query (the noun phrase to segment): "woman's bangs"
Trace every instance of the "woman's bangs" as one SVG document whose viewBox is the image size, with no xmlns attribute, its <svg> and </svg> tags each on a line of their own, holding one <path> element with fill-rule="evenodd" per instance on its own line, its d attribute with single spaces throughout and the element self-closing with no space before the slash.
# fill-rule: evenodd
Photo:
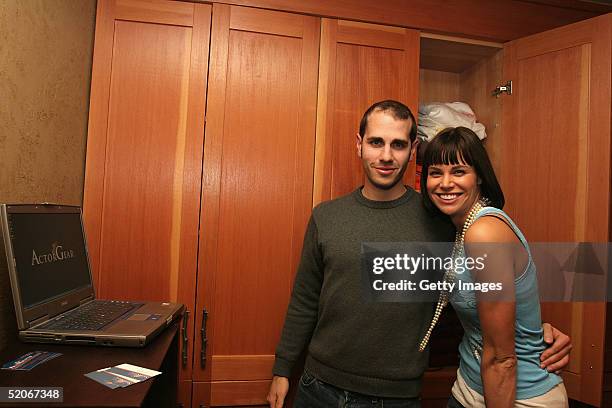
<svg viewBox="0 0 612 408">
<path fill-rule="evenodd" d="M 427 154 L 424 161 L 429 165 L 454 165 L 463 164 L 472 166 L 473 161 L 471 155 L 469 154 L 469 150 L 461 148 L 459 141 L 450 141 L 434 140 L 427 150 Z"/>
</svg>

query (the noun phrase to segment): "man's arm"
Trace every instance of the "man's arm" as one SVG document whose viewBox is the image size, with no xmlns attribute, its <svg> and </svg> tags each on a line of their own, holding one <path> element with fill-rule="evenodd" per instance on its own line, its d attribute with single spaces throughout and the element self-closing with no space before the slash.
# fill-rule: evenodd
<svg viewBox="0 0 612 408">
<path fill-rule="evenodd" d="M 286 377 L 274 376 L 272 380 L 269 392 L 267 398 L 268 403 L 270 408 L 282 408 L 284 404 L 285 399 L 289 389 L 289 379 Z"/>
<path fill-rule="evenodd" d="M 549 347 L 540 355 L 541 367 L 546 369 L 550 372 L 554 372 L 558 373 L 569 364 L 569 357 L 572 347 L 571 338 L 548 323 L 543 323 L 542 327 L 544 332 L 543 335 L 545 343 L 549 344 Z"/>
<path fill-rule="evenodd" d="M 282 408 L 289 388 L 289 378 L 294 365 L 310 339 L 317 323 L 319 300 L 323 278 L 323 265 L 322 256 L 318 242 L 318 234 L 314 216 L 311 216 L 305 235 L 301 258 L 296 277 L 292 294 L 279 344 L 276 350 L 276 356 L 273 369 L 274 377 L 267 398 L 271 408 Z"/>
</svg>

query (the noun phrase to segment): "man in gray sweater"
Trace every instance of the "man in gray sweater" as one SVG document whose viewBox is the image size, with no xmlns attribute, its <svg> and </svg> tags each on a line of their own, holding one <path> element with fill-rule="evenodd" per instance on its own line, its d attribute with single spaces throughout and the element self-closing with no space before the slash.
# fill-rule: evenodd
<svg viewBox="0 0 612 408">
<path fill-rule="evenodd" d="M 382 101 L 371 106 L 364 114 L 357 137 L 357 154 L 361 158 L 365 175 L 364 186 L 345 196 L 321 204 L 313 209 L 303 244 L 302 255 L 273 369 L 274 375 L 268 396 L 269 407 L 282 408 L 289 386 L 288 378 L 303 349 L 308 346 L 308 354 L 295 401 L 295 408 L 383 406 L 390 407 L 418 407 L 422 378 L 428 362 L 428 353 L 419 353 L 418 345 L 432 318 L 433 307 L 432 303 L 374 303 L 363 299 L 361 276 L 361 242 L 449 242 L 454 240 L 454 229 L 447 220 L 433 216 L 424 209 L 418 193 L 400 183 L 415 145 L 416 123 L 410 109 L 397 101 Z M 548 352 L 549 369 L 559 369 L 568 363 L 569 337 L 555 330 L 555 343 Z M 552 338 L 553 331 L 547 326 L 545 337 Z"/>
</svg>

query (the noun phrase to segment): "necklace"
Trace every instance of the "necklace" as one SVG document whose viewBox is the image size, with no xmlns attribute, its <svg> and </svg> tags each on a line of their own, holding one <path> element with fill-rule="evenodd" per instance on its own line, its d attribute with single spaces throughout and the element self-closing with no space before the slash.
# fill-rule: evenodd
<svg viewBox="0 0 612 408">
<path fill-rule="evenodd" d="M 461 230 L 456 232 L 455 241 L 451 254 L 452 261 L 450 268 L 446 270 L 443 277 L 443 281 L 450 283 L 455 282 L 454 260 L 462 256 L 464 252 L 464 240 L 466 232 L 470 226 L 474 223 L 477 215 L 482 209 L 488 205 L 488 200 L 485 198 L 481 198 L 474 203 L 465 221 Z M 423 352 L 426 348 L 434 328 L 438 321 L 445 306 L 449 303 L 451 295 L 451 291 L 445 290 L 441 290 L 431 323 L 425 335 L 419 345 L 419 351 Z"/>
</svg>

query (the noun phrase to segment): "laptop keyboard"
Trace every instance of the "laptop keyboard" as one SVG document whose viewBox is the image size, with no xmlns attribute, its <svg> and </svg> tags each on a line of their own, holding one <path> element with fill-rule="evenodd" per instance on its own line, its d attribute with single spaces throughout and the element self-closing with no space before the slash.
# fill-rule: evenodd
<svg viewBox="0 0 612 408">
<path fill-rule="evenodd" d="M 71 312 L 65 314 L 47 322 L 38 328 L 41 329 L 64 330 L 83 330 L 94 331 L 99 330 L 119 317 L 142 305 L 141 303 L 136 303 L 125 301 L 115 301 L 95 300 L 80 307 Z"/>
</svg>

